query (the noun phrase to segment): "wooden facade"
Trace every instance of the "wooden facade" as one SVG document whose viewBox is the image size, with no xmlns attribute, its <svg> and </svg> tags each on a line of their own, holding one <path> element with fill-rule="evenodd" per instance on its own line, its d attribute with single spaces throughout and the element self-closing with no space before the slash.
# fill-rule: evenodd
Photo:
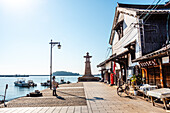
<svg viewBox="0 0 170 113">
<path fill-rule="evenodd" d="M 140 66 L 142 70 L 142 76 L 145 84 L 146 83 L 152 85 L 157 85 L 159 87 L 166 87 L 170 88 L 170 43 L 169 45 L 149 54 L 146 55 L 134 60 L 135 62 L 139 62 Z"/>
<path fill-rule="evenodd" d="M 142 69 L 142 75 L 144 82 L 144 83 L 152 85 L 157 85 L 159 87 L 166 87 L 170 88 L 170 63 L 162 64 L 162 61 L 160 61 L 158 65 L 154 66 L 148 66 L 140 68 Z"/>
<path fill-rule="evenodd" d="M 166 44 L 167 38 L 167 32 L 168 32 L 169 35 L 170 33 L 170 19 L 167 20 L 167 18 L 169 14 L 168 13 L 166 14 L 152 14 L 149 18 L 144 25 L 144 35 L 145 39 L 143 40 L 142 41 L 142 55 L 145 55 L 152 52 L 162 48 L 162 46 Z M 167 25 L 169 30 L 167 31 L 167 30 Z"/>
<path fill-rule="evenodd" d="M 156 9 L 146 9 L 149 5 L 142 5 L 122 4 L 118 3 L 116 8 L 115 15 L 110 36 L 109 43 L 112 47 L 112 55 L 105 61 L 98 65 L 98 67 L 105 65 L 109 62 L 116 62 L 120 67 L 116 69 L 119 73 L 119 77 L 125 82 L 134 74 L 138 76 L 142 75 L 142 79 L 144 83 L 153 84 L 157 85 L 160 87 L 169 87 L 170 83 L 170 79 L 169 75 L 170 73 L 170 69 L 169 62 L 165 64 L 162 62 L 162 58 L 169 55 L 167 54 L 162 55 L 162 52 L 166 52 L 162 48 L 166 46 L 170 41 L 168 38 L 168 35 L 170 38 L 170 20 L 168 17 L 170 13 L 170 6 L 159 5 Z M 160 50 L 161 53 L 156 53 L 157 56 L 155 58 L 155 51 Z M 116 73 L 115 77 L 118 78 Z M 151 7 L 155 7 L 152 4 Z M 154 54 L 150 56 L 150 53 Z"/>
</svg>

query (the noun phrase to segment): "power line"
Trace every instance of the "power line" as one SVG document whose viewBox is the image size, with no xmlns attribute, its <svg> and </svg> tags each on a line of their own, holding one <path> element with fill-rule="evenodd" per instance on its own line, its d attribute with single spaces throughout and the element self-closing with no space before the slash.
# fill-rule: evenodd
<svg viewBox="0 0 170 113">
<path fill-rule="evenodd" d="M 147 20 L 146 18 L 144 23 L 146 23 L 146 22 L 150 17 L 153 13 L 152 11 L 151 13 L 147 18 Z M 158 8 L 159 4 L 155 7 L 155 9 L 154 10 Z M 164 1 L 166 0 L 163 0 L 161 3 Z"/>
<path fill-rule="evenodd" d="M 108 57 L 112 48 L 110 47 L 107 48 L 108 53 L 107 53 L 106 60 Z M 108 50 L 109 50 L 109 51 Z"/>
<path fill-rule="evenodd" d="M 157 6 L 161 0 L 158 0 L 158 1 L 154 6 L 149 12 L 150 13 L 148 13 L 142 18 L 143 20 L 149 15 L 152 10 L 156 9 Z"/>
<path fill-rule="evenodd" d="M 154 0 L 152 3 L 146 10 L 150 9 L 150 8 L 156 0 Z M 144 12 L 138 17 L 140 18 L 145 12 Z"/>
</svg>

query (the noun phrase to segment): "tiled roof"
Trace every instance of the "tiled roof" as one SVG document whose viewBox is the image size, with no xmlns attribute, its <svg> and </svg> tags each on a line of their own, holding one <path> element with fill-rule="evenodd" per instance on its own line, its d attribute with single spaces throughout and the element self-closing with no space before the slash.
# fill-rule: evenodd
<svg viewBox="0 0 170 113">
<path fill-rule="evenodd" d="M 168 9 L 153 9 L 155 10 L 147 9 L 135 9 L 131 8 L 127 8 L 125 9 L 131 10 L 136 12 L 136 14 L 142 14 L 145 13 L 143 14 L 147 13 L 158 14 L 165 14 L 170 12 L 170 8 Z"/>
<path fill-rule="evenodd" d="M 141 5 L 137 4 L 126 4 L 118 3 L 118 5 L 116 6 L 121 7 L 127 8 L 140 9 L 146 9 L 150 6 L 150 10 L 151 9 L 156 5 L 144 5 L 139 4 Z M 169 5 L 166 5 L 162 4 L 160 5 L 155 9 L 169 9 L 170 7 Z"/>
</svg>

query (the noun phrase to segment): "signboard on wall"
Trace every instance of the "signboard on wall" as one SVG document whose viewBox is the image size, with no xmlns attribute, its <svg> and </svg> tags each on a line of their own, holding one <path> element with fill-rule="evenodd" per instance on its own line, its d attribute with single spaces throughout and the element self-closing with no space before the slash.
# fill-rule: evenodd
<svg viewBox="0 0 170 113">
<path fill-rule="evenodd" d="M 162 57 L 162 64 L 169 63 L 169 56 L 165 57 Z"/>
<path fill-rule="evenodd" d="M 155 66 L 159 64 L 157 63 L 156 59 L 154 59 L 152 60 L 140 62 L 139 63 L 141 67 L 142 67 Z"/>
</svg>

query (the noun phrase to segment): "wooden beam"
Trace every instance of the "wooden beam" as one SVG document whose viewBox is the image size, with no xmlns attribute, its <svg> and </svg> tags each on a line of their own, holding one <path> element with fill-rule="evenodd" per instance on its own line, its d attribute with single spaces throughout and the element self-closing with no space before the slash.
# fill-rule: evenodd
<svg viewBox="0 0 170 113">
<path fill-rule="evenodd" d="M 158 59 L 160 70 L 160 75 L 161 87 L 164 88 L 165 87 L 163 81 L 164 81 L 163 78 L 162 68 L 162 64 L 161 59 Z"/>
</svg>

